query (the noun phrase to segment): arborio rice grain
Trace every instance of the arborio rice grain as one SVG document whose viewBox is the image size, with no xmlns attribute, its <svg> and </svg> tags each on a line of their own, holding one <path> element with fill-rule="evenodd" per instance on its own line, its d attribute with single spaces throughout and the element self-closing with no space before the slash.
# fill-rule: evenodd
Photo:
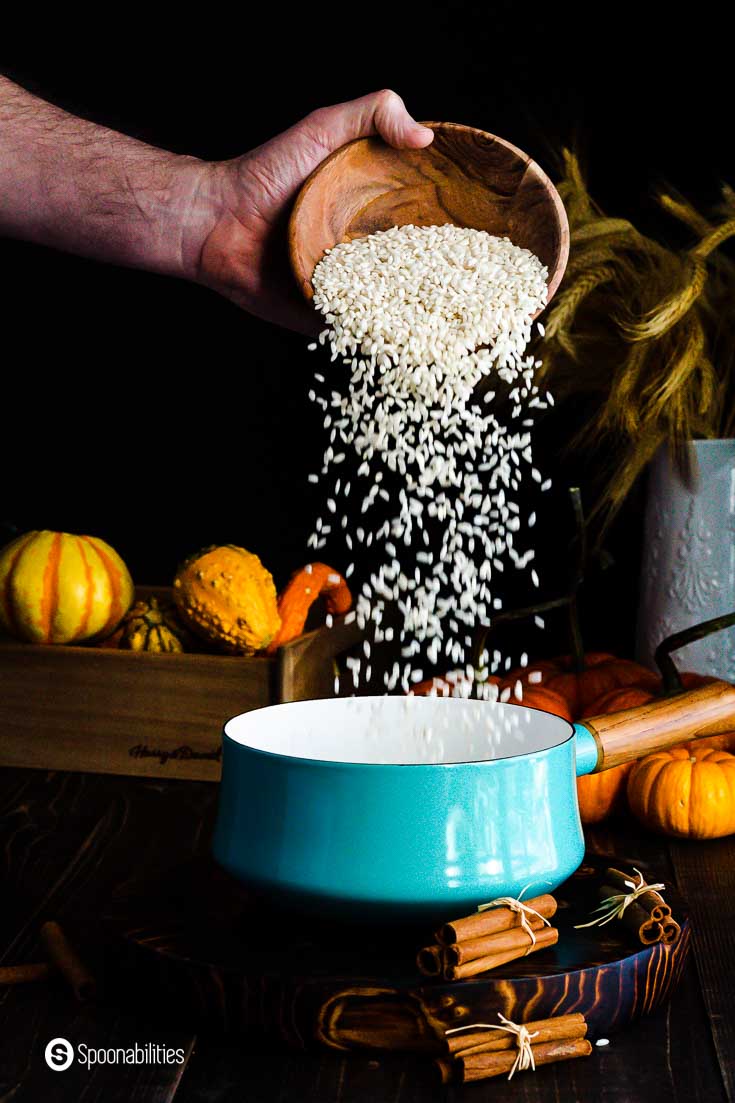
<svg viewBox="0 0 735 1103">
<path fill-rule="evenodd" d="M 319 339 L 350 372 L 314 373 L 318 389 L 309 393 L 322 410 L 328 441 L 319 478 L 327 483 L 326 511 L 332 518 L 349 490 L 330 471 L 349 457 L 349 464 L 335 472 L 344 481 L 351 477 L 360 496 L 361 525 L 350 536 L 346 514 L 338 526 L 349 551 L 356 542 L 381 548 L 381 566 L 364 581 L 356 599 L 356 617 L 362 628 L 372 621 L 376 643 L 387 639 L 386 610 L 393 605 L 399 610 L 401 658 L 384 676 L 385 689 L 407 691 L 425 676 L 420 655 L 431 667 L 440 662 L 456 666 L 455 693 L 490 698 L 497 691 L 467 663 L 468 638 L 475 623 L 487 623 L 502 604 L 493 594 L 493 581 L 508 563 L 523 569 L 535 558 L 533 548 L 522 548 L 524 523 L 516 498 L 525 468 L 539 484 L 542 477 L 532 464 L 529 408 L 545 408 L 533 380 L 538 363 L 524 353 L 531 336 L 531 318 L 547 301 L 546 269 L 531 252 L 484 231 L 447 226 L 398 227 L 338 245 L 326 253 L 313 274 L 314 302 L 327 324 Z M 493 413 L 494 390 L 477 399 L 476 385 L 493 373 L 504 383 L 509 397 L 507 425 Z M 317 551 L 324 547 L 332 527 L 319 519 L 308 544 Z M 360 683 L 361 659 L 353 659 L 348 666 L 354 687 Z M 380 505 L 378 526 L 370 528 L 370 515 Z M 385 475 L 395 492 L 381 486 Z M 346 575 L 355 571 L 351 553 Z"/>
</svg>

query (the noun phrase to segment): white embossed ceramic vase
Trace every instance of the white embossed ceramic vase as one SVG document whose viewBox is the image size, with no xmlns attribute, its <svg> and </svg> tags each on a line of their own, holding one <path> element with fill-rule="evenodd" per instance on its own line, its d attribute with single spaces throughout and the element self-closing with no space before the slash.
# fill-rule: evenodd
<svg viewBox="0 0 735 1103">
<path fill-rule="evenodd" d="M 699 471 L 691 489 L 682 483 L 671 463 L 667 448 L 660 451 L 650 465 L 642 563 L 641 594 L 637 630 L 638 659 L 654 667 L 654 651 L 664 637 L 703 621 L 735 610 L 735 439 L 692 441 Z M 735 682 L 735 628 L 729 628 L 683 648 L 674 655 L 678 668 L 713 675 Z"/>
</svg>

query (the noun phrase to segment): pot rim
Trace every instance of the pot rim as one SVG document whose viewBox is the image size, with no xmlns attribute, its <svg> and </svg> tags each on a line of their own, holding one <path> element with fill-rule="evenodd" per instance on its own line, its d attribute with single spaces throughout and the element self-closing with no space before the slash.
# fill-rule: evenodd
<svg viewBox="0 0 735 1103">
<path fill-rule="evenodd" d="M 331 759 L 319 759 L 285 754 L 281 752 L 265 750 L 240 741 L 229 734 L 226 727 L 241 716 L 250 716 L 255 713 L 279 707 L 279 705 L 270 705 L 244 713 L 239 713 L 231 717 L 224 723 L 222 731 L 223 747 L 227 742 L 247 753 L 306 767 L 323 767 L 349 769 L 372 769 L 404 771 L 409 770 L 423 770 L 450 769 L 458 767 L 477 767 L 485 769 L 494 765 L 519 759 L 529 759 L 550 753 L 572 741 L 576 741 L 576 729 L 574 725 L 562 717 L 531 706 L 503 702 L 507 707 L 520 708 L 545 716 L 550 716 L 569 729 L 567 736 L 559 742 L 544 748 L 486 759 L 445 762 L 405 762 L 395 763 L 342 761 Z M 283 702 L 279 704 L 297 704 L 303 702 Z M 346 700 L 343 698 L 334 698 L 334 700 Z"/>
</svg>

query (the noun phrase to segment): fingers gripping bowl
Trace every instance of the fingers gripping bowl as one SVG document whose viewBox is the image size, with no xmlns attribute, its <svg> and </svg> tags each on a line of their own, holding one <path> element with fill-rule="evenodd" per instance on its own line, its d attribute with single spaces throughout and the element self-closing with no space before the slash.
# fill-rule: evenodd
<svg viewBox="0 0 735 1103">
<path fill-rule="evenodd" d="M 236 878 L 265 890 L 271 897 L 306 909 L 352 917 L 378 914 L 386 918 L 461 914 L 494 897 L 552 891 L 580 865 L 584 847 L 576 795 L 575 776 L 618 764 L 656 749 L 724 729 L 735 717 L 735 688 L 719 683 L 673 698 L 572 726 L 560 718 L 525 707 L 456 699 L 389 697 L 334 699 L 276 705 L 232 718 L 225 726 L 220 804 L 214 842 L 215 859 Z"/>
</svg>

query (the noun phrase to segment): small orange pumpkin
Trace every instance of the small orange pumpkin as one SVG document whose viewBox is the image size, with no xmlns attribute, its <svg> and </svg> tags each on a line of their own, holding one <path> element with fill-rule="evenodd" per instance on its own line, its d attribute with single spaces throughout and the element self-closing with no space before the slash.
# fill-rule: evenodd
<svg viewBox="0 0 735 1103">
<path fill-rule="evenodd" d="M 549 678 L 544 684 L 564 695 L 574 716 L 589 715 L 590 706 L 604 694 L 614 689 L 630 686 L 641 686 L 656 691 L 660 685 L 660 678 L 647 668 L 626 659 L 605 659 L 589 666 L 589 660 L 584 670 L 563 672 Z"/>
<path fill-rule="evenodd" d="M 522 686 L 522 694 L 519 698 L 517 681 L 511 685 L 507 679 L 502 683 L 501 692 L 501 701 L 508 695 L 504 691 L 510 690 L 510 695 L 507 699 L 510 704 L 519 705 L 553 714 L 571 723 L 573 719 L 568 703 L 560 693 L 544 684 L 526 684 Z"/>
<path fill-rule="evenodd" d="M 543 684 L 551 677 L 561 672 L 561 668 L 557 659 L 542 659 L 534 662 L 524 667 L 516 667 L 504 675 L 505 684 L 515 685 L 518 680 L 523 684 Z"/>
<path fill-rule="evenodd" d="M 565 700 L 561 695 L 542 686 L 526 685 L 522 687 L 522 697 L 518 698 L 515 693 L 517 682 L 510 686 L 508 682 L 495 675 L 489 675 L 482 684 L 495 684 L 502 695 L 501 699 L 511 704 L 524 706 L 553 714 L 571 722 L 572 718 Z M 454 680 L 438 677 L 427 679 L 412 687 L 411 693 L 416 696 L 434 696 L 443 697 L 452 696 L 457 686 L 465 680 L 463 675 Z"/>
<path fill-rule="evenodd" d="M 588 825 L 600 822 L 606 818 L 623 802 L 627 777 L 632 767 L 632 763 L 626 763 L 608 770 L 583 776 L 577 779 L 578 804 L 582 823 Z M 590 706 L 588 716 L 600 716 L 645 704 L 654 698 L 654 694 L 644 688 L 633 686 L 615 688 L 607 692 Z"/>
<path fill-rule="evenodd" d="M 716 838 L 735 833 L 735 757 L 728 752 L 700 746 L 698 742 L 655 753 L 634 764 L 628 778 L 627 792 L 630 808 L 639 820 L 654 831 L 667 835 L 699 839 Z"/>
<path fill-rule="evenodd" d="M 533 663 L 527 667 L 514 670 L 505 677 L 505 684 L 514 685 L 516 681 L 552 689 L 563 696 L 573 717 L 588 715 L 590 706 L 605 693 L 614 689 L 632 685 L 643 686 L 655 692 L 660 686 L 660 678 L 649 669 L 631 660 L 618 658 L 608 653 L 592 652 L 585 654 L 583 670 L 576 670 L 573 656 L 566 655 Z"/>
</svg>

